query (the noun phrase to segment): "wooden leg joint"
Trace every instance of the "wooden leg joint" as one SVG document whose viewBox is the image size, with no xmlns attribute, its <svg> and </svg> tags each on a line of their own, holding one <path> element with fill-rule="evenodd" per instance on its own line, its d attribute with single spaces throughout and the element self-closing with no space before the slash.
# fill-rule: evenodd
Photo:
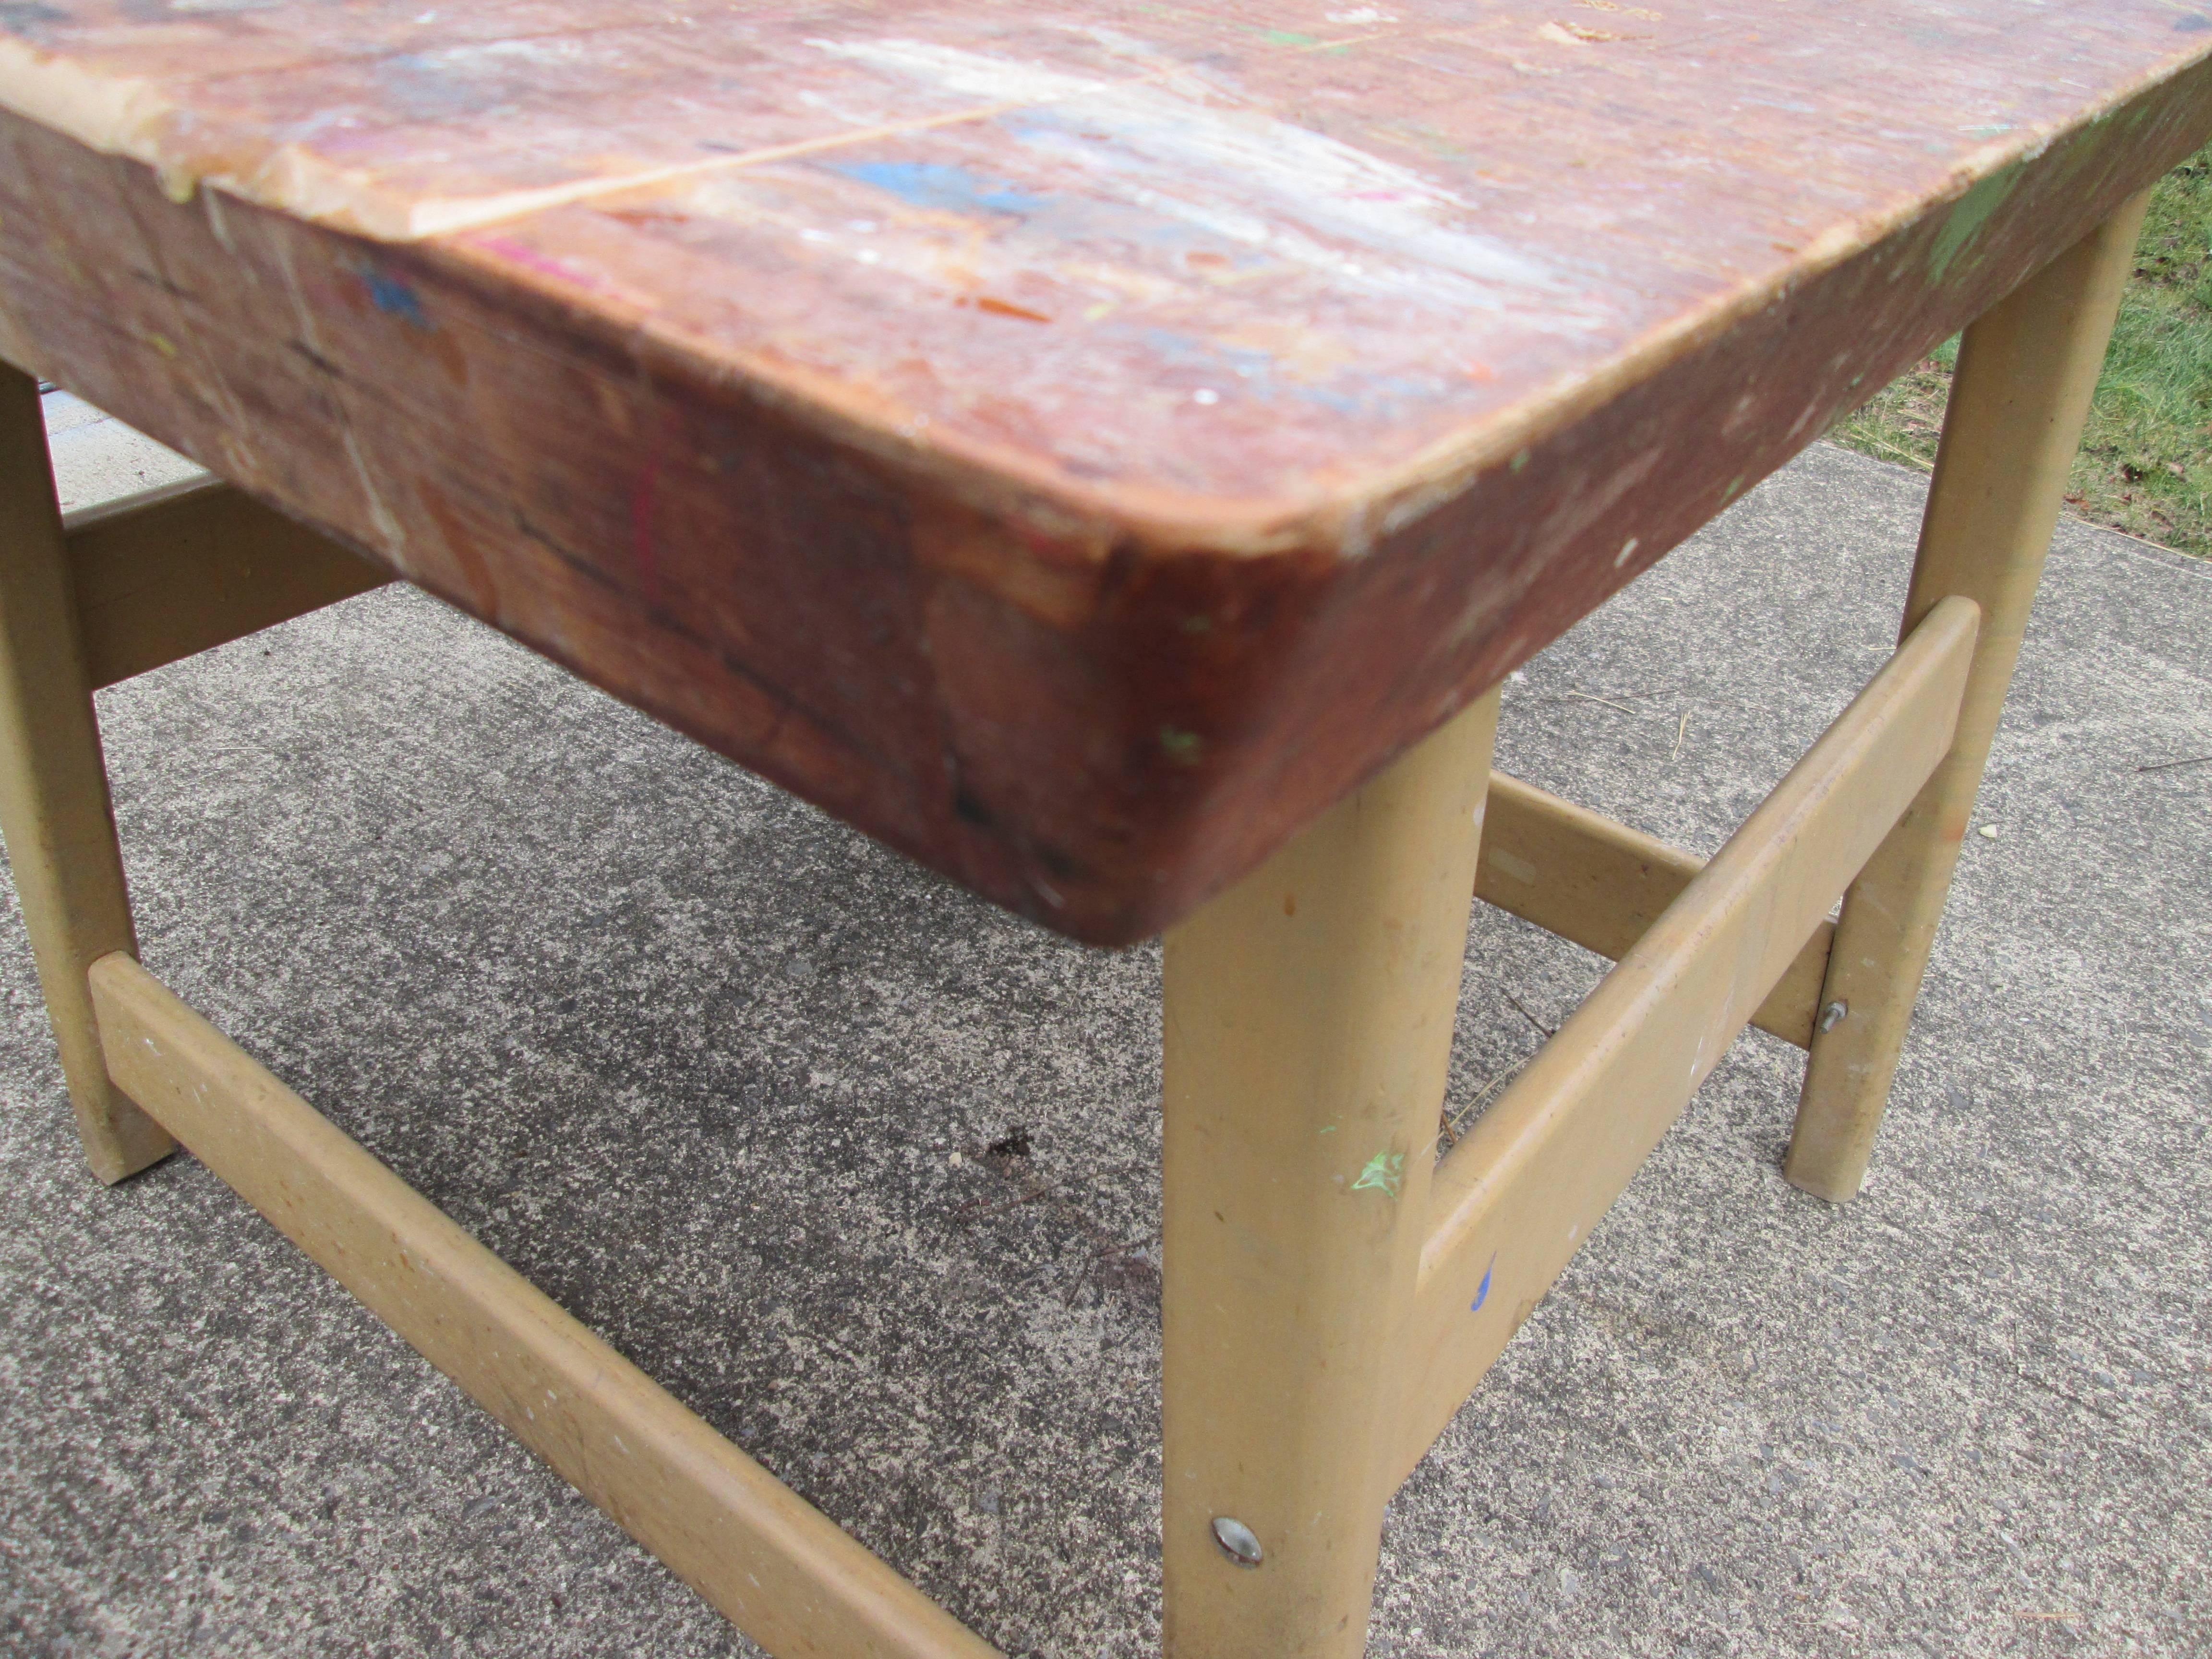
<svg viewBox="0 0 2212 1659">
<path fill-rule="evenodd" d="M 1704 860 L 1503 774 L 1492 772 L 1474 896 L 1613 961 L 1623 957 L 1705 866 Z M 1834 926 L 1823 918 L 1749 1022 L 1803 1048 L 1813 1041 Z"/>
<path fill-rule="evenodd" d="M 1355 1659 L 1364 1650 L 1397 1415 L 1399 1336 L 1413 1295 L 1457 1000 L 1497 708 L 1494 692 L 1301 832 L 1287 848 L 1168 936 L 1165 957 L 1164 1492 L 1165 1652 L 1175 1659 Z"/>
<path fill-rule="evenodd" d="M 0 362 L 0 825 L 85 1156 L 97 1178 L 112 1184 L 157 1162 L 174 1149 L 169 1135 L 108 1080 L 86 978 L 92 963 L 110 952 L 135 951 L 135 938 L 94 704 L 84 662 L 63 521 L 57 505 L 39 392 L 32 378 Z"/>
</svg>

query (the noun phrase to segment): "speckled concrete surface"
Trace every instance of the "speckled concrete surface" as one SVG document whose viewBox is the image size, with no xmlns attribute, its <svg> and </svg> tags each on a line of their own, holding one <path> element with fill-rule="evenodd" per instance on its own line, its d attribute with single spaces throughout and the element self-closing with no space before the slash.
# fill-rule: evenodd
<svg viewBox="0 0 2212 1659">
<path fill-rule="evenodd" d="M 1158 1623 L 1157 952 L 1087 953 L 1006 920 L 416 594 L 386 591 L 105 693 L 100 702 L 149 963 L 308 1097 L 706 1416 L 1010 1652 L 1085 1659 L 1152 1652 Z M 2035 628 L 1960 880 L 1869 1194 L 1834 1211 L 1778 1180 L 1800 1057 L 1758 1033 L 1741 1042 L 1393 1507 L 1371 1649 L 1378 1656 L 2212 1652 L 2212 767 L 2138 768 L 2212 751 L 2212 570 L 2074 526 L 2063 531 Z M 185 1158 L 106 1193 L 78 1164 L 18 919 L 0 915 L 0 1649 L 12 1655 L 708 1656 L 752 1650 Z M 1702 851 L 1717 844 L 1881 658 L 1910 552 L 1918 479 L 1819 448 L 1530 668 L 1507 699 L 1508 768 Z M 1468 1103 L 1595 978 L 1592 959 L 1489 913 L 1473 936 L 1454 1091 Z M 1024 1127 L 1026 1158 L 986 1151 Z"/>
<path fill-rule="evenodd" d="M 181 481 L 202 473 L 204 469 L 66 391 L 49 388 L 42 399 L 61 506 L 64 512 Z"/>
</svg>

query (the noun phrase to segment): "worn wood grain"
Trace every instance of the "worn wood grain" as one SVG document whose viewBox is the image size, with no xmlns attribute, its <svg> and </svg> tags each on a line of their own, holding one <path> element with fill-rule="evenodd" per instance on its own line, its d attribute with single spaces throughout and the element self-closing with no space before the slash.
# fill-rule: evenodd
<svg viewBox="0 0 2212 1659">
<path fill-rule="evenodd" d="M 1887 377 L 2079 238 L 2212 128 L 2212 19 L 2169 1 L 1717 0 L 1687 8 L 1422 0 L 1378 7 L 916 4 L 663 8 L 579 0 L 448 9 L 279 3 L 143 16 L 122 0 L 43 0 L 1 21 L 0 347 L 686 731 L 1001 902 L 1079 938 L 1127 940 L 1176 918 L 1587 612 Z"/>
</svg>

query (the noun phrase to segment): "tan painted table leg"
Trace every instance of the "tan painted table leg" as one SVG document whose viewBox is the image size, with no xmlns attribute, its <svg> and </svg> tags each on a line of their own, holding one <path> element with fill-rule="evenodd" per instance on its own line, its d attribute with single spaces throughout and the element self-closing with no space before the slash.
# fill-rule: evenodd
<svg viewBox="0 0 2212 1659">
<path fill-rule="evenodd" d="M 1951 752 L 1847 893 L 1823 989 L 1823 1010 L 1844 1007 L 1841 1020 L 1815 1036 L 1785 1173 L 1796 1186 L 1835 1202 L 1848 1200 L 1860 1190 L 2014 668 L 2148 203 L 2144 195 L 1993 308 L 1965 334 L 1904 620 L 1906 635 L 1947 595 L 1965 594 L 1982 608 L 1981 633 Z"/>
<path fill-rule="evenodd" d="M 1267 864 L 1167 936 L 1165 973 L 1164 1466 L 1165 1651 L 1175 1659 L 1346 1659 L 1363 1651 L 1403 1384 L 1400 1341 L 1428 1222 L 1428 1199 L 1498 710 L 1494 692 L 1311 825 Z M 1217 1517 L 1249 1529 L 1262 1555 L 1242 1565 L 1215 1534 Z"/>
<path fill-rule="evenodd" d="M 0 823 L 88 1159 L 100 1179 L 112 1183 L 159 1160 L 175 1147 L 170 1137 L 109 1081 L 99 1040 L 87 977 L 92 962 L 112 951 L 137 950 L 97 728 L 86 677 L 36 381 L 0 362 Z"/>
</svg>

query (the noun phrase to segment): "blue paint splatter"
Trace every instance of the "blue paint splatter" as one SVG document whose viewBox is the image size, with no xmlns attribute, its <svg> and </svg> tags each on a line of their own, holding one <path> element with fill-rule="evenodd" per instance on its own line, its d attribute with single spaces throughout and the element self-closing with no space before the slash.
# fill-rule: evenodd
<svg viewBox="0 0 2212 1659">
<path fill-rule="evenodd" d="M 1237 378 L 1241 395 L 1263 402 L 1273 402 L 1275 360 L 1266 351 L 1224 346 L 1169 329 L 1154 326 L 1143 329 L 1138 337 L 1169 367 L 1193 369 L 1216 381 L 1230 374 Z"/>
<path fill-rule="evenodd" d="M 1471 1311 L 1479 1312 L 1485 1304 L 1490 1291 L 1496 1256 L 1494 1252 L 1471 1306 Z"/>
<path fill-rule="evenodd" d="M 380 312 L 398 317 L 413 326 L 428 331 L 433 326 L 422 308 L 417 294 L 404 280 L 366 267 L 359 273 L 373 302 Z"/>
<path fill-rule="evenodd" d="M 878 161 L 831 164 L 829 170 L 897 196 L 916 207 L 963 213 L 986 212 L 1024 218 L 1049 206 L 1047 199 L 1022 191 L 1009 182 L 980 178 L 958 167 L 939 163 Z"/>
</svg>

